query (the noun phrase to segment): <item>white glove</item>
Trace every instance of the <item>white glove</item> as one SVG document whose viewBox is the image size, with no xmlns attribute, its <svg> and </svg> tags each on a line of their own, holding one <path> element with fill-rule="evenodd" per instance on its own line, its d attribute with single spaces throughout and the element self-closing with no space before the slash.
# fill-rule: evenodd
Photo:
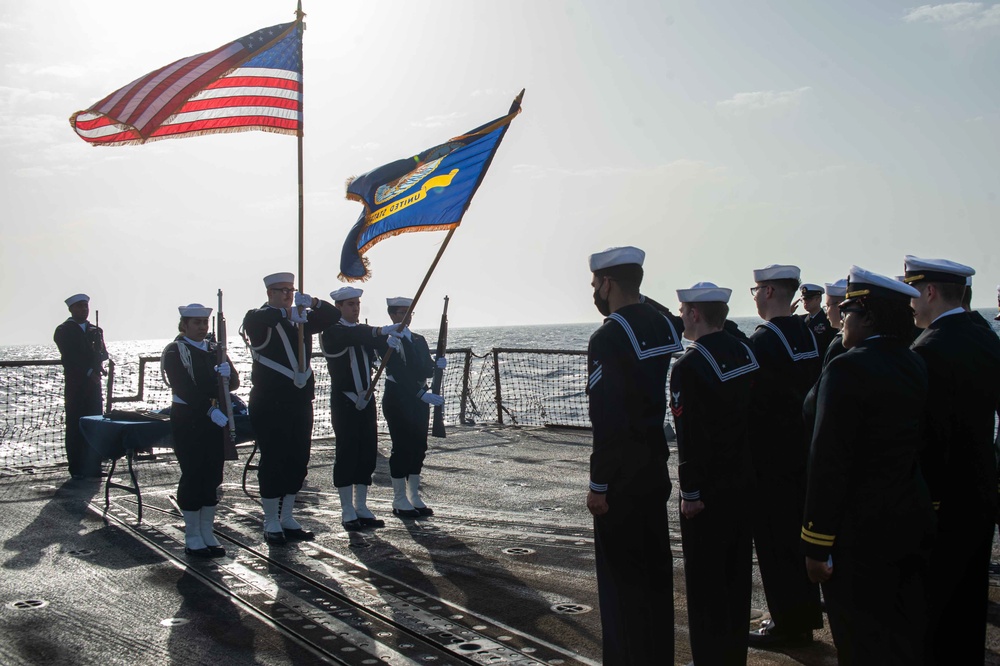
<svg viewBox="0 0 1000 666">
<path fill-rule="evenodd" d="M 231 374 L 231 368 L 228 362 L 223 362 L 222 364 L 216 365 L 214 369 L 220 376 L 226 379 L 230 378 Z"/>
<path fill-rule="evenodd" d="M 398 338 L 402 337 L 403 333 L 398 330 L 398 324 L 391 324 L 379 328 L 380 335 L 393 337 Z"/>
<path fill-rule="evenodd" d="M 440 406 L 444 404 L 444 399 L 442 396 L 434 394 L 428 391 L 423 394 L 420 399 L 424 402 L 430 405 L 435 407 Z"/>
<path fill-rule="evenodd" d="M 305 293 L 300 292 L 296 292 L 294 296 L 294 305 L 302 307 L 311 307 L 313 301 L 313 297 Z"/>
<path fill-rule="evenodd" d="M 389 336 L 387 339 L 387 343 L 388 347 L 392 349 L 397 353 L 402 347 L 401 339 L 399 337 Z"/>
<path fill-rule="evenodd" d="M 447 361 L 446 357 L 442 356 L 436 360 L 436 367 L 443 370 L 447 367 Z"/>
<path fill-rule="evenodd" d="M 370 401 L 367 399 L 365 394 L 361 394 L 357 399 L 355 403 L 355 406 L 358 411 L 362 411 L 366 408 Z"/>
<path fill-rule="evenodd" d="M 228 424 L 228 419 L 226 415 L 217 407 L 213 407 L 209 413 L 209 415 L 214 424 L 220 427 L 226 427 Z"/>
<path fill-rule="evenodd" d="M 305 313 L 300 313 L 298 307 L 293 307 L 289 309 L 289 320 L 294 323 L 299 324 L 304 324 L 308 322 L 307 317 Z"/>
</svg>

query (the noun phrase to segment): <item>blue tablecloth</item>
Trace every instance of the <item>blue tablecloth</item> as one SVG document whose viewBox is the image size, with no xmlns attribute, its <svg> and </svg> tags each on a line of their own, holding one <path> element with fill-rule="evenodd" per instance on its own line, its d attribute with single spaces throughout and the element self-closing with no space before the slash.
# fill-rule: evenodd
<svg viewBox="0 0 1000 666">
<path fill-rule="evenodd" d="M 87 416 L 80 419 L 80 428 L 89 445 L 100 454 L 102 459 L 116 459 L 125 455 L 128 450 L 140 450 L 154 447 L 165 448 L 172 448 L 174 444 L 169 420 L 124 421 L 107 419 L 102 416 Z M 254 439 L 248 415 L 235 415 L 237 443 L 249 441 Z"/>
</svg>

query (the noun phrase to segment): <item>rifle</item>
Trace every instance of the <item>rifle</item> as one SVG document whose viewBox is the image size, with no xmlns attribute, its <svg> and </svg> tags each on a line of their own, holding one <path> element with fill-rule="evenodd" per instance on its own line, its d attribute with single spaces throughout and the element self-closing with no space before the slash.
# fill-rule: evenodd
<svg viewBox="0 0 1000 666">
<path fill-rule="evenodd" d="M 445 357 L 447 344 L 448 326 L 447 312 L 449 300 L 448 296 L 445 296 L 439 331 L 435 360 Z M 446 437 L 443 415 L 443 405 L 434 407 L 432 429 L 432 436 L 442 438 Z M 432 383 L 432 392 L 436 395 L 441 395 L 441 388 L 443 381 L 444 370 L 435 366 Z"/>
<path fill-rule="evenodd" d="M 106 392 L 106 397 L 104 403 L 104 414 L 109 414 L 111 410 L 115 372 L 115 361 L 108 355 L 108 368 L 106 372 L 102 369 L 102 374 L 107 375 Z M 99 310 L 95 310 L 95 328 L 100 332 L 99 319 Z M 104 349 L 103 332 L 101 331 L 99 338 L 102 352 Z"/>
<path fill-rule="evenodd" d="M 228 419 L 228 428 L 224 429 L 223 438 L 224 460 L 238 460 L 236 445 L 236 431 L 228 378 L 219 375 L 219 402 L 218 406 L 226 415 Z M 223 292 L 219 288 L 218 293 L 217 334 L 217 365 L 227 362 L 226 325 L 225 318 L 223 314 Z"/>
</svg>

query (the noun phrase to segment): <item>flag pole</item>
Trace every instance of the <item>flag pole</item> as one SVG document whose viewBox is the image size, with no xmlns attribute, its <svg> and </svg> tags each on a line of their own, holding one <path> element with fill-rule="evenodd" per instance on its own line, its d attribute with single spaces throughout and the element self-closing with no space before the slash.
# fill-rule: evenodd
<svg viewBox="0 0 1000 666">
<path fill-rule="evenodd" d="M 303 151 L 304 119 L 304 66 L 303 35 L 305 27 L 303 21 L 305 14 L 302 10 L 302 1 L 297 1 L 296 18 L 300 25 L 299 36 L 300 41 L 299 48 L 302 65 L 300 72 L 299 90 L 300 98 L 300 120 L 298 124 L 297 139 L 298 204 L 298 268 L 299 284 L 298 289 L 300 293 L 304 291 L 304 204 Z M 299 373 L 304 376 L 308 359 L 305 358 L 304 325 L 298 325 L 298 347 Z"/>
<path fill-rule="evenodd" d="M 405 326 L 406 321 L 413 311 L 429 280 L 458 226 L 456 225 L 450 229 L 410 304 L 403 318 L 396 329 L 401 332 Z M 504 128 L 503 133 L 495 145 L 492 153 L 480 173 L 479 178 L 463 209 L 462 214 L 458 219 L 461 221 L 485 175 L 509 126 L 509 122 Z M 389 359 L 393 353 L 391 346 L 385 354 L 364 398 L 365 403 L 370 400 L 378 380 L 385 368 Z M 523 88 L 512 103 L 507 115 L 514 113 L 519 108 L 525 91 Z"/>
</svg>

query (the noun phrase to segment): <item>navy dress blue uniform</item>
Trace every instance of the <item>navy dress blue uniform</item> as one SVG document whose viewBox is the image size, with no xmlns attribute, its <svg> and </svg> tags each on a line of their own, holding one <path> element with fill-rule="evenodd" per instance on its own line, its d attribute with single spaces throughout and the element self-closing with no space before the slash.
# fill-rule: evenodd
<svg viewBox="0 0 1000 666">
<path fill-rule="evenodd" d="M 666 411 L 666 380 L 672 353 L 682 350 L 675 327 L 649 304 L 637 303 L 620 308 L 591 336 L 588 348 L 589 379 L 588 383 L 589 413 L 593 428 L 593 450 L 590 462 L 591 491 L 606 494 L 608 512 L 594 518 L 596 564 L 603 633 L 604 664 L 655 664 L 673 654 L 673 574 L 666 503 L 671 491 L 667 462 L 669 452 L 663 428 Z"/>
<path fill-rule="evenodd" d="M 287 319 L 283 309 L 267 305 L 248 311 L 243 320 L 243 330 L 249 339 L 253 355 L 252 384 L 248 405 L 250 419 L 261 456 L 257 473 L 261 497 L 272 498 L 294 495 L 300 490 L 306 476 L 310 453 L 313 420 L 314 378 L 308 362 L 312 348 L 312 336 L 334 325 L 340 318 L 340 311 L 327 301 L 318 300 L 318 307 L 310 311 L 304 327 L 304 342 L 307 374 L 296 383 L 298 364 L 298 326 Z"/>
<path fill-rule="evenodd" d="M 811 315 L 807 313 L 801 316 L 806 325 L 810 330 L 815 338 L 820 356 L 822 359 L 837 332 L 830 323 L 826 312 L 821 309 L 815 314 Z"/>
<path fill-rule="evenodd" d="M 402 478 L 421 473 L 428 446 L 428 429 L 430 405 L 421 400 L 421 396 L 429 390 L 425 381 L 433 376 L 435 365 L 425 338 L 418 334 L 410 332 L 401 339 L 401 350 L 389 357 L 382 408 L 388 425 L 392 442 L 392 450 L 389 462 L 390 476 L 394 478 Z"/>
<path fill-rule="evenodd" d="M 333 472 L 334 485 L 339 488 L 356 485 L 370 486 L 377 462 L 377 421 L 375 400 L 369 400 L 360 411 L 355 405 L 367 392 L 371 384 L 371 373 L 378 354 L 384 354 L 387 348 L 385 337 L 380 334 L 379 328 L 341 320 L 321 334 L 321 348 L 326 358 L 332 385 L 330 401 L 332 423 L 336 440 L 336 454 Z"/>
<path fill-rule="evenodd" d="M 175 452 L 181 472 L 177 493 L 177 504 L 183 511 L 195 511 L 203 507 L 217 505 L 217 489 L 223 482 L 224 454 L 223 437 L 227 433 L 210 419 L 209 412 L 218 395 L 218 377 L 216 373 L 217 349 L 214 343 L 206 343 L 205 348 L 193 343 L 181 334 L 164 348 L 161 358 L 161 366 L 175 396 L 169 412 Z M 239 386 L 239 376 L 227 355 L 226 361 L 230 366 L 229 388 L 235 391 Z"/>
<path fill-rule="evenodd" d="M 957 312 L 939 317 L 922 332 L 911 348 L 926 361 L 930 380 L 928 444 L 922 455 L 922 465 L 937 512 L 938 532 L 931 558 L 930 597 L 929 652 L 937 664 L 980 663 L 984 660 L 988 573 L 997 508 L 997 470 L 994 449 L 994 418 L 1000 398 L 1000 343 L 995 332 L 978 325 L 969 313 Z"/>
<path fill-rule="evenodd" d="M 808 580 L 799 548 L 798 538 L 804 502 L 806 464 L 808 441 L 802 414 L 805 396 L 818 379 L 821 363 L 814 337 L 799 316 L 790 315 L 774 318 L 757 327 L 751 339 L 760 370 L 754 375 L 750 425 L 751 452 L 757 479 L 757 493 L 761 510 L 753 512 L 753 537 L 766 598 L 773 622 L 782 632 L 798 634 L 822 627 L 819 588 Z"/>
<path fill-rule="evenodd" d="M 728 332 L 720 331 L 700 336 L 674 364 L 670 378 L 671 405 L 677 437 L 681 499 L 704 502 L 704 509 L 691 519 L 680 518 L 692 655 L 696 664 L 746 664 L 748 638 L 747 629 L 752 587 L 752 537 L 750 510 L 755 481 L 751 463 L 748 432 L 752 377 L 759 367 L 750 348 Z"/>
<path fill-rule="evenodd" d="M 832 576 L 823 586 L 826 609 L 841 664 L 922 664 L 922 641 L 926 615 L 924 592 L 927 553 L 934 528 L 929 498 L 919 471 L 919 451 L 923 444 L 922 426 L 926 407 L 927 375 L 923 361 L 907 348 L 907 340 L 876 336 L 830 360 L 805 406 L 806 420 L 814 425 L 809 460 L 807 500 L 801 529 L 802 551 L 808 556 L 825 562 L 832 555 Z"/>
<path fill-rule="evenodd" d="M 65 445 L 70 475 L 75 476 L 99 476 L 101 464 L 98 454 L 89 447 L 79 427 L 79 421 L 82 416 L 100 415 L 102 411 L 102 362 L 108 359 L 102 329 L 87 322 L 79 323 L 70 317 L 55 329 L 53 338 L 59 350 L 64 373 L 64 391 L 66 422 Z"/>
</svg>

